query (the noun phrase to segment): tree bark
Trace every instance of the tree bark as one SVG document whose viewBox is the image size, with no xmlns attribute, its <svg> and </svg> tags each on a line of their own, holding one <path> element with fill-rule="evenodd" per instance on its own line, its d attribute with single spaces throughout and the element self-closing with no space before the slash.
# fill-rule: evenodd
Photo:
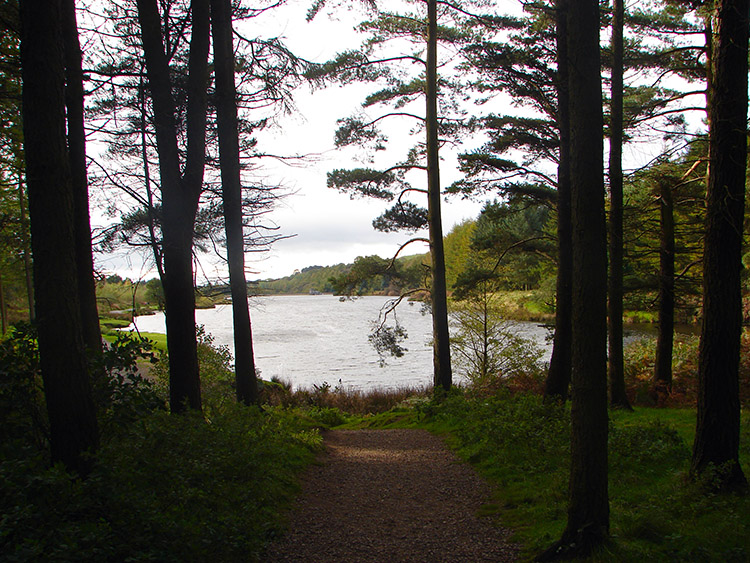
<svg viewBox="0 0 750 563">
<path fill-rule="evenodd" d="M 452 379 L 447 304 L 447 293 L 440 198 L 438 118 L 437 95 L 438 82 L 437 77 L 437 0 L 428 0 L 427 62 L 426 71 L 426 114 L 428 201 L 428 215 L 432 280 L 431 294 L 433 329 L 433 353 L 434 385 L 435 389 L 441 388 L 447 392 L 451 387 Z"/>
<path fill-rule="evenodd" d="M 555 330 L 552 353 L 544 391 L 545 400 L 554 400 L 563 401 L 567 399 L 571 376 L 571 351 L 572 329 L 571 319 L 572 295 L 572 239 L 570 187 L 570 122 L 569 109 L 567 43 L 567 0 L 556 0 L 555 6 L 556 14 L 557 60 L 558 64 L 557 79 L 559 150 L 557 203 L 558 266 L 556 284 Z"/>
<path fill-rule="evenodd" d="M 195 299 L 192 264 L 193 231 L 204 174 L 209 40 L 209 0 L 193 0 L 191 4 L 192 20 L 190 53 L 188 62 L 187 147 L 184 171 L 180 175 L 180 159 L 177 141 L 176 108 L 172 97 L 169 67 L 164 48 L 157 2 L 153 0 L 138 0 L 137 5 L 149 85 L 152 96 L 162 193 L 162 231 L 163 243 L 165 311 L 170 372 L 170 407 L 173 412 L 181 412 L 186 408 L 201 409 L 201 396 L 195 325 Z"/>
<path fill-rule="evenodd" d="M 29 309 L 29 322 L 35 322 L 35 305 L 33 287 L 33 268 L 29 237 L 29 222 L 27 217 L 24 184 L 22 174 L 19 167 L 18 178 L 18 193 L 20 217 L 20 234 L 23 256 L 25 284 L 27 298 Z"/>
<path fill-rule="evenodd" d="M 4 292 L 4 286 L 2 280 L 2 274 L 0 271 L 0 336 L 4 336 L 6 332 L 7 328 L 7 310 Z"/>
<path fill-rule="evenodd" d="M 623 337 L 623 183 L 622 160 L 623 130 L 623 50 L 624 0 L 613 0 L 612 36 L 611 41 L 613 59 L 611 81 L 610 148 L 609 163 L 610 201 L 609 234 L 609 297 L 608 301 L 609 387 L 610 403 L 612 407 L 632 410 L 625 391 Z"/>
<path fill-rule="evenodd" d="M 71 174 L 66 141 L 65 110 L 65 71 L 62 47 L 62 17 L 60 1 L 24 0 L 21 4 L 22 39 L 21 48 L 23 91 L 23 123 L 34 270 L 34 280 L 40 361 L 50 428 L 51 460 L 60 461 L 68 468 L 84 475 L 91 469 L 91 460 L 83 454 L 97 449 L 99 437 L 95 408 L 92 396 L 83 341 L 77 283 Z"/>
<path fill-rule="evenodd" d="M 252 329 L 248 305 L 247 283 L 245 275 L 241 172 L 234 64 L 235 60 L 232 37 L 231 0 L 211 0 L 211 15 L 214 49 L 214 65 L 216 80 L 216 102 L 224 216 L 227 241 L 227 253 L 232 301 L 234 337 L 236 391 L 238 401 L 249 405 L 258 402 L 258 390 L 253 350 Z"/>
<path fill-rule="evenodd" d="M 674 292 L 675 280 L 675 258 L 674 205 L 671 182 L 666 178 L 661 178 L 659 182 L 660 228 L 660 260 L 658 300 L 659 304 L 658 319 L 658 330 L 656 347 L 654 380 L 657 401 L 662 402 L 671 393 L 672 379 L 672 366 L 675 296 Z"/>
<path fill-rule="evenodd" d="M 568 39 L 571 141 L 571 183 L 573 238 L 573 326 L 571 417 L 571 462 L 567 526 L 560 541 L 539 557 L 544 560 L 588 555 L 593 548 L 607 541 L 609 530 L 609 512 L 607 466 L 607 386 L 606 289 L 607 285 L 606 224 L 604 209 L 602 92 L 601 87 L 599 45 L 599 9 L 597 0 L 580 0 L 568 6 Z"/>
<path fill-rule="evenodd" d="M 747 487 L 747 482 L 739 462 L 740 412 L 738 375 L 742 324 L 741 289 L 741 261 L 747 153 L 748 67 L 748 15 L 750 4 L 749 0 L 718 0 L 716 4 L 716 39 L 713 50 L 713 74 L 709 89 L 709 128 L 710 163 L 706 213 L 706 229 L 704 249 L 703 316 L 699 353 L 699 381 L 697 422 L 691 468 L 692 475 L 699 476 L 715 468 L 712 485 L 727 490 Z"/>
<path fill-rule="evenodd" d="M 78 273 L 78 286 L 84 342 L 88 350 L 94 353 L 101 353 L 102 345 L 96 297 L 90 223 L 86 157 L 86 143 L 84 121 L 84 100 L 82 58 L 78 34 L 75 7 L 75 0 L 62 0 L 63 20 L 63 35 L 65 59 L 66 87 L 65 91 L 67 115 L 67 132 L 74 202 L 74 232 L 76 244 L 76 265 Z"/>
</svg>

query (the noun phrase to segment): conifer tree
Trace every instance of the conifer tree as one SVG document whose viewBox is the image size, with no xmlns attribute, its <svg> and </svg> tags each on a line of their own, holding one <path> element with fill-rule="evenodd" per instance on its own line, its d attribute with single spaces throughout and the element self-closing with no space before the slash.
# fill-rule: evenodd
<svg viewBox="0 0 750 563">
<path fill-rule="evenodd" d="M 188 66 L 186 123 L 187 151 L 183 167 L 177 142 L 176 108 L 172 90 L 172 82 L 162 28 L 162 23 L 156 0 L 138 0 L 138 16 L 148 79 L 148 86 L 153 102 L 155 128 L 160 170 L 162 202 L 161 226 L 163 241 L 165 311 L 170 370 L 170 407 L 173 412 L 183 412 L 187 407 L 201 410 L 201 398 L 195 320 L 195 301 L 192 264 L 193 232 L 203 180 L 205 162 L 209 35 L 209 0 L 192 0 L 191 5 L 191 43 Z"/>
<path fill-rule="evenodd" d="M 715 5 L 715 41 L 712 50 L 709 90 L 709 177 L 707 197 L 704 263 L 703 309 L 698 376 L 699 385 L 697 422 L 691 468 L 695 476 L 710 474 L 714 488 L 727 490 L 745 488 L 747 482 L 739 462 L 740 413 L 738 378 L 742 318 L 741 295 L 741 260 L 744 213 L 747 152 L 748 72 L 748 36 L 750 5 L 747 0 L 718 0 Z"/>
<path fill-rule="evenodd" d="M 404 160 L 384 170 L 365 169 L 335 170 L 328 174 L 328 185 L 344 191 L 397 203 L 374 222 L 376 228 L 387 231 L 428 229 L 431 263 L 429 286 L 433 318 L 434 388 L 448 390 L 452 385 L 441 211 L 438 149 L 442 141 L 455 128 L 440 109 L 451 106 L 444 94 L 448 80 L 437 73 L 439 44 L 458 44 L 467 40 L 473 33 L 470 25 L 462 26 L 457 23 L 466 20 L 466 13 L 446 4 L 439 8 L 435 0 L 427 0 L 426 9 L 412 13 L 397 13 L 378 11 L 375 19 L 361 23 L 359 28 L 372 34 L 361 50 L 341 53 L 336 59 L 320 66 L 310 77 L 320 80 L 331 79 L 344 83 L 357 81 L 384 82 L 386 86 L 369 96 L 362 105 L 366 108 L 390 105 L 393 109 L 373 119 L 367 120 L 357 117 L 343 119 L 336 135 L 336 145 L 341 146 L 356 144 L 377 150 L 385 147 L 386 139 L 378 129 L 379 123 L 390 118 L 408 118 L 416 121 L 426 139 L 410 151 Z M 374 56 L 374 49 L 394 40 L 406 40 L 413 50 L 397 55 Z M 416 189 L 406 179 L 406 172 L 419 169 L 426 173 L 426 187 Z M 396 70 L 398 63 L 415 63 L 421 71 L 419 75 L 403 79 Z M 426 211 L 408 200 L 408 194 L 414 192 L 426 195 L 428 203 Z M 424 112 L 413 108 L 417 100 L 423 98 L 426 104 Z M 451 28 L 439 22 L 441 16 L 454 20 Z M 468 21 L 481 22 L 475 18 L 469 17 Z"/>
<path fill-rule="evenodd" d="M 83 476 L 91 470 L 91 460 L 85 454 L 98 448 L 99 434 L 84 346 L 75 255 L 73 204 L 73 191 L 66 135 L 65 114 L 65 67 L 63 50 L 63 21 L 60 1 L 24 0 L 21 4 L 21 50 L 23 89 L 23 126 L 34 263 L 34 279 L 40 360 L 50 429 L 51 461 L 60 461 Z"/>
</svg>

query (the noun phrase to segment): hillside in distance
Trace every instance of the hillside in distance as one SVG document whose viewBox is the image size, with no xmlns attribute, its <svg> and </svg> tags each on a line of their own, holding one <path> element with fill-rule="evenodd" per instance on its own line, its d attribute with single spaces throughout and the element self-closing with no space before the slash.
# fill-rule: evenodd
<svg viewBox="0 0 750 563">
<path fill-rule="evenodd" d="M 250 291 L 259 294 L 298 294 L 337 293 L 335 285 L 331 282 L 331 278 L 342 278 L 352 273 L 356 266 L 365 263 L 376 263 L 384 269 L 388 261 L 374 256 L 373 257 L 359 258 L 353 263 L 328 266 L 310 266 L 297 271 L 291 275 L 279 279 L 254 281 L 250 285 Z M 398 259 L 396 268 L 398 276 L 389 273 L 377 274 L 364 282 L 357 284 L 356 292 L 360 294 L 396 294 L 403 289 L 411 289 L 419 286 L 421 279 L 422 261 L 427 259 L 426 253 L 417 255 L 407 256 Z"/>
</svg>

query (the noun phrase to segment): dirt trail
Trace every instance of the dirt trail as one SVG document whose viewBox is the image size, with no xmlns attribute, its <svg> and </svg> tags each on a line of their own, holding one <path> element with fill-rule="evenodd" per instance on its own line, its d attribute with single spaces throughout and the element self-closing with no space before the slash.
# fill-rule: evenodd
<svg viewBox="0 0 750 563">
<path fill-rule="evenodd" d="M 489 518 L 476 516 L 481 506 L 490 500 L 491 489 L 468 465 L 459 461 L 446 447 L 441 439 L 424 430 L 383 430 L 331 431 L 325 434 L 326 452 L 320 463 L 312 467 L 304 477 L 302 492 L 292 511 L 289 531 L 270 548 L 263 561 L 274 562 L 445 562 L 514 561 L 517 557 L 517 549 L 507 541 L 507 531 L 495 526 Z"/>
</svg>

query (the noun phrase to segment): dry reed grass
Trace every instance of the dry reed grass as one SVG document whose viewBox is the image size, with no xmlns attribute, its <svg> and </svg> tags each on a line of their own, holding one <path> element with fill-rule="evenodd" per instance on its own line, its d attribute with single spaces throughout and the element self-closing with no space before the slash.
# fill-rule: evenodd
<svg viewBox="0 0 750 563">
<path fill-rule="evenodd" d="M 330 384 L 314 385 L 310 388 L 293 389 L 289 382 L 274 378 L 271 382 L 264 382 L 262 393 L 262 402 L 271 406 L 335 408 L 343 412 L 355 415 L 377 414 L 386 412 L 397 406 L 407 404 L 417 398 L 431 396 L 431 387 L 403 387 L 394 389 L 384 388 L 377 388 L 365 391 L 331 386 Z"/>
</svg>

